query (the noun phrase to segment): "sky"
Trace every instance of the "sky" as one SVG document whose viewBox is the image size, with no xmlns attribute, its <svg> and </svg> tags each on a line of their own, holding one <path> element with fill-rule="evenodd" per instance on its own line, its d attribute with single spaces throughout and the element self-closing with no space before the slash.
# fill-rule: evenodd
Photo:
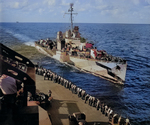
<svg viewBox="0 0 150 125">
<path fill-rule="evenodd" d="M 69 23 L 70 21 L 70 17 L 67 13 L 70 6 L 70 3 L 73 3 L 74 13 L 79 13 L 73 16 L 74 23 L 117 23 L 138 24 L 150 24 L 150 0 L 0 0 L 0 22 L 14 22 L 18 21 L 19 22 L 48 22 Z"/>
</svg>

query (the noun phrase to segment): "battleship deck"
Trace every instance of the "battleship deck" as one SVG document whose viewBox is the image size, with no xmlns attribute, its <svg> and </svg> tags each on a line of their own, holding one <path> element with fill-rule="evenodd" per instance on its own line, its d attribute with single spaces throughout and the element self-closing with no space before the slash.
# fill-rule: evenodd
<svg viewBox="0 0 150 125">
<path fill-rule="evenodd" d="M 99 111 L 97 111 L 95 107 L 92 107 L 87 104 L 84 103 L 84 100 L 83 100 L 76 95 L 77 94 L 72 94 L 72 92 L 68 89 L 65 88 L 59 84 L 55 83 L 53 83 L 53 81 L 48 80 L 44 80 L 44 77 L 42 76 L 36 75 L 36 87 L 37 91 L 38 91 L 42 92 L 47 93 L 49 89 L 52 91 L 52 95 L 53 99 L 51 107 L 50 106 L 47 110 L 50 115 L 52 124 L 55 125 L 70 125 L 68 117 L 68 114 L 71 114 L 75 112 L 84 112 L 86 115 L 86 121 L 87 121 L 89 125 L 91 124 L 91 125 L 95 122 L 101 123 L 101 125 L 108 125 L 108 117 L 104 116 L 99 109 Z"/>
</svg>

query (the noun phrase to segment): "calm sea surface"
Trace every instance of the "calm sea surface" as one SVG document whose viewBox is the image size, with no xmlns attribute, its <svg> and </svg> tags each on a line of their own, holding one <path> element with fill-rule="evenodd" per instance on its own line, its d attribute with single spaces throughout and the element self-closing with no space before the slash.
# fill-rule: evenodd
<svg viewBox="0 0 150 125">
<path fill-rule="evenodd" d="M 80 30 L 81 36 L 86 38 L 94 42 L 95 46 L 100 50 L 102 49 L 107 51 L 110 54 L 124 58 L 127 60 L 128 64 L 126 77 L 126 81 L 124 87 L 120 87 L 100 78 L 87 73 L 84 73 L 72 67 L 67 66 L 58 62 L 52 58 L 44 56 L 44 55 L 39 58 L 31 60 L 35 62 L 40 62 L 42 66 L 53 71 L 71 81 L 75 84 L 81 88 L 85 90 L 90 94 L 98 98 L 113 108 L 115 112 L 123 116 L 124 117 L 128 117 L 134 125 L 150 125 L 150 25 L 134 24 L 80 24 L 74 24 L 79 26 Z M 4 23 L 0 23 L 0 42 L 7 46 L 11 48 L 14 46 L 24 44 L 34 46 L 34 41 L 48 38 L 55 39 L 58 31 L 65 31 L 69 29 L 70 25 L 66 23 Z"/>
</svg>

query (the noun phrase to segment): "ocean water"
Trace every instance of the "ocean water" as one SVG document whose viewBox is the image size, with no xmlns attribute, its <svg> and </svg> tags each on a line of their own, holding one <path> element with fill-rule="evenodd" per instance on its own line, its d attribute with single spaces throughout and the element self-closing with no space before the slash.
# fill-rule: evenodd
<svg viewBox="0 0 150 125">
<path fill-rule="evenodd" d="M 44 55 L 33 60 L 32 61 L 41 63 L 40 64 L 44 67 L 53 71 L 71 81 L 75 84 L 89 93 L 107 104 L 117 113 L 124 117 L 128 117 L 133 125 L 150 125 L 150 25 L 146 24 L 97 24 L 81 23 L 77 24 L 73 24 L 79 26 L 79 30 L 81 34 L 81 36 L 85 38 L 90 41 L 93 41 L 96 47 L 100 50 L 106 50 L 110 54 L 121 57 L 127 60 L 128 65 L 127 70 L 125 86 L 121 87 L 110 82 L 100 78 L 87 73 L 82 72 L 76 69 L 77 68 L 70 67 Z M 70 24 L 66 23 L 0 23 L 0 42 L 9 47 L 12 48 L 15 46 L 23 44 L 24 45 L 34 46 L 34 41 L 41 39 L 47 39 L 45 38 L 55 39 L 58 31 L 64 32 L 70 28 Z"/>
</svg>

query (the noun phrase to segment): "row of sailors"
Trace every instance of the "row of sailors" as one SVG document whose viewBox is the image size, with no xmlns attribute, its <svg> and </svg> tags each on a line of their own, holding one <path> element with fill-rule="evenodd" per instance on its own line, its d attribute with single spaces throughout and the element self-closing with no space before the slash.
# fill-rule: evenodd
<svg viewBox="0 0 150 125">
<path fill-rule="evenodd" d="M 125 64 L 126 62 L 127 61 L 119 57 L 115 57 L 111 55 L 109 55 L 107 54 L 106 56 L 102 57 L 97 57 L 98 60 L 101 60 L 111 62 L 118 62 L 120 64 Z"/>
<path fill-rule="evenodd" d="M 129 119 L 125 119 L 120 116 L 120 118 L 117 114 L 116 115 L 112 109 L 103 103 L 98 99 L 86 93 L 86 91 L 78 87 L 71 82 L 58 75 L 57 74 L 52 72 L 52 71 L 42 68 L 38 67 L 37 69 L 36 67 L 36 74 L 44 76 L 44 81 L 47 77 L 47 79 L 59 84 L 72 91 L 72 93 L 76 94 L 83 99 L 85 103 L 87 103 L 91 106 L 95 107 L 96 109 L 101 111 L 105 116 L 108 116 L 109 120 L 109 121 L 112 125 L 116 124 L 121 125 L 130 125 Z"/>
</svg>

